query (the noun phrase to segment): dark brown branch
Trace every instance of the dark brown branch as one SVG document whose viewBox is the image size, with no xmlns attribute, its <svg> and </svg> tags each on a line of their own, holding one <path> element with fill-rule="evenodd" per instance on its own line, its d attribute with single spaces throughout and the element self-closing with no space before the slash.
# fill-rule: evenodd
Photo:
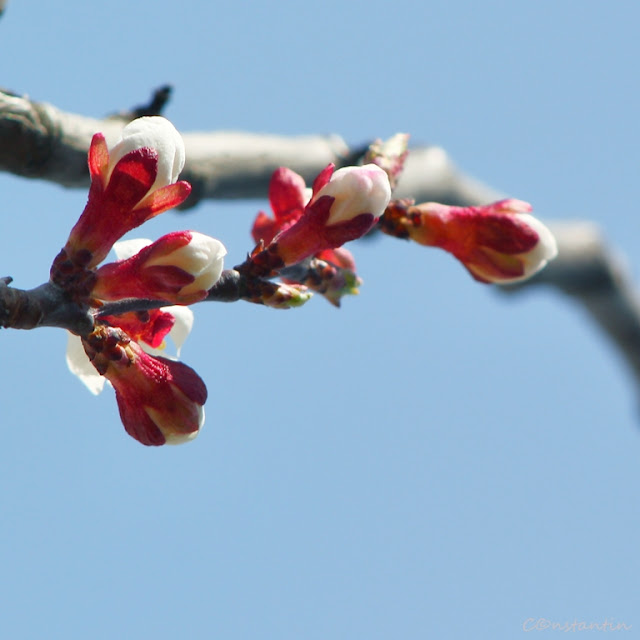
<svg viewBox="0 0 640 640">
<path fill-rule="evenodd" d="M 83 335 L 90 332 L 93 327 L 93 320 L 88 310 L 79 306 L 69 298 L 61 289 L 50 283 L 46 283 L 32 290 L 25 290 L 9 287 L 10 278 L 0 278 L 0 327 L 18 329 L 32 329 L 40 327 L 55 327 L 67 329 L 79 335 Z"/>
</svg>

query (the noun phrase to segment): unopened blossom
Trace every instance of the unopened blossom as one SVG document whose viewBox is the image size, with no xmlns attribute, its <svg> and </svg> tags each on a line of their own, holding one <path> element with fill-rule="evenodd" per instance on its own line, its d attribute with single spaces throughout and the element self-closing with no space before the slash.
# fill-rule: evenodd
<svg viewBox="0 0 640 640">
<path fill-rule="evenodd" d="M 136 341 L 145 352 L 151 355 L 161 355 L 171 360 L 179 358 L 181 349 L 193 326 L 194 318 L 193 313 L 189 307 L 181 306 L 170 306 L 165 308 L 141 312 L 130 312 L 117 316 L 104 316 L 100 320 L 110 326 L 124 330 L 131 339 Z M 66 354 L 67 367 L 96 396 L 104 389 L 105 379 L 93 366 L 87 356 L 80 337 L 69 333 Z M 173 350 L 167 348 L 167 337 L 173 344 Z"/>
<path fill-rule="evenodd" d="M 328 218 L 323 222 L 327 226 L 333 226 L 352 221 L 363 216 L 371 217 L 369 229 L 385 210 L 391 196 L 388 176 L 381 168 L 374 164 L 368 164 L 360 167 L 344 167 L 334 172 L 326 171 L 320 174 L 314 183 L 314 193 L 307 209 L 310 209 L 323 198 L 333 198 L 330 204 Z"/>
<path fill-rule="evenodd" d="M 124 329 L 130 337 L 139 343 L 143 350 L 150 354 L 161 355 L 174 359 L 179 358 L 182 346 L 192 329 L 194 322 L 194 315 L 192 310 L 185 306 L 172 305 L 144 312 L 130 313 L 108 318 L 108 324 Z M 123 261 L 129 259 L 145 247 L 152 244 L 151 240 L 143 238 L 133 238 L 114 243 L 113 250 L 118 260 Z M 165 337 L 170 338 L 175 348 L 175 357 L 166 351 Z M 105 320 L 104 316 L 100 319 Z"/>
<path fill-rule="evenodd" d="M 177 444 L 188 441 L 196 437 L 204 422 L 204 404 L 207 398 L 207 392 L 204 382 L 191 368 L 180 362 L 147 354 L 120 329 L 99 325 L 92 334 L 82 339 L 82 344 L 89 359 L 99 374 L 105 377 L 114 387 L 121 418 L 126 432 L 144 445 Z"/>
<path fill-rule="evenodd" d="M 185 160 L 184 144 L 180 135 L 169 121 L 159 116 L 138 118 L 125 126 L 120 140 L 109 150 L 102 133 L 94 134 L 89 151 L 89 165 L 91 184 L 87 205 L 73 229 L 65 246 L 52 266 L 52 280 L 64 285 L 65 275 L 75 267 L 91 269 L 103 260 L 115 242 L 126 233 L 152 217 L 183 202 L 192 189 L 187 182 L 176 182 Z"/>
<path fill-rule="evenodd" d="M 409 237 L 420 244 L 439 247 L 451 253 L 460 261 L 477 281 L 504 284 L 521 281 L 535 274 L 557 255 L 556 241 L 550 230 L 541 222 L 530 214 L 531 206 L 525 202 L 513 199 L 506 199 L 489 205 L 473 207 L 453 207 L 435 203 L 426 203 L 408 208 L 405 228 Z"/>
<path fill-rule="evenodd" d="M 227 253 L 225 247 L 219 240 L 194 231 L 183 231 L 168 234 L 141 249 L 128 259 L 113 263 L 105 264 L 96 271 L 94 286 L 91 293 L 93 297 L 109 301 L 132 298 L 164 300 L 177 304 L 191 304 L 205 298 L 209 289 L 216 283 L 222 273 L 224 257 Z"/>
<path fill-rule="evenodd" d="M 266 270 L 272 265 L 289 266 L 329 249 L 334 249 L 367 233 L 383 213 L 389 201 L 391 193 L 389 180 L 385 171 L 372 164 L 359 167 L 345 167 L 334 172 L 334 164 L 329 164 L 316 178 L 313 185 L 313 194 L 300 216 L 299 211 L 303 195 L 302 185 L 298 183 L 289 186 L 287 192 L 292 206 L 275 209 L 275 225 L 280 225 L 280 230 L 263 252 L 252 255 L 252 260 Z M 266 228 L 265 219 L 259 218 L 258 230 Z M 286 216 L 285 211 L 294 212 Z M 254 236 L 257 229 L 254 224 Z"/>
<path fill-rule="evenodd" d="M 154 309 L 147 311 L 125 313 L 117 316 L 102 316 L 101 321 L 112 327 L 116 327 L 125 331 L 130 338 L 136 341 L 145 352 L 154 355 L 160 355 L 173 359 L 179 358 L 182 346 L 192 329 L 194 321 L 193 311 L 187 306 L 168 306 L 161 309 Z M 105 383 L 105 378 L 99 374 L 86 355 L 81 339 L 77 336 L 69 333 L 66 354 L 67 366 L 94 395 L 101 393 Z M 148 245 L 153 244 L 150 239 L 136 238 L 114 243 L 113 250 L 118 260 L 126 260 Z M 174 350 L 167 350 L 167 337 L 173 342 Z"/>
<path fill-rule="evenodd" d="M 342 298 L 346 295 L 358 295 L 362 281 L 356 273 L 351 254 L 342 247 L 337 249 L 322 252 L 312 259 L 303 263 L 307 275 L 301 278 L 301 282 L 314 291 L 323 295 L 333 306 L 340 307 Z"/>
<path fill-rule="evenodd" d="M 185 164 L 185 150 L 182 138 L 171 122 L 162 116 L 145 116 L 132 121 L 124 128 L 120 139 L 109 151 L 109 160 L 105 184 L 109 182 L 112 172 L 120 160 L 130 153 L 145 148 L 155 149 L 158 157 L 156 176 L 155 180 L 150 189 L 151 192 L 176 182 Z"/>
<path fill-rule="evenodd" d="M 287 309 L 299 307 L 303 305 L 310 300 L 313 294 L 307 287 L 301 284 L 290 283 L 268 283 L 262 292 L 260 302 L 266 306 L 277 309 Z"/>
</svg>

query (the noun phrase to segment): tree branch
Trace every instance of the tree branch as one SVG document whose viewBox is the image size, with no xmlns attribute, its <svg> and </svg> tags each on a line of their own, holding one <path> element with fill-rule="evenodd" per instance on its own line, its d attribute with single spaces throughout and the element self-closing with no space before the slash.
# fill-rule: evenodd
<svg viewBox="0 0 640 640">
<path fill-rule="evenodd" d="M 291 137 L 228 132 L 183 132 L 187 161 L 180 178 L 192 183 L 193 191 L 185 206 L 194 206 L 200 199 L 234 199 L 265 198 L 271 173 L 277 168 L 285 165 L 300 174 L 310 183 L 330 161 L 339 166 L 355 162 L 360 154 L 349 149 L 341 137 L 312 135 Z M 127 121 L 125 115 L 96 119 L 62 111 L 49 104 L 32 101 L 28 98 L 0 90 L 0 170 L 26 177 L 48 180 L 67 187 L 88 188 L 87 152 L 93 133 L 102 131 L 110 144 L 116 140 Z M 398 197 L 411 196 L 421 201 L 432 200 L 450 204 L 466 205 L 493 199 L 494 192 L 480 183 L 459 173 L 443 149 L 436 147 L 425 147 L 412 150 L 397 192 Z"/>
<path fill-rule="evenodd" d="M 30 290 L 17 289 L 9 286 L 12 280 L 10 277 L 2 277 L 0 281 L 0 328 L 24 329 L 28 330 L 40 327 L 55 327 L 67 329 L 81 335 L 90 332 L 93 326 L 93 320 L 88 308 L 83 308 L 70 299 L 62 289 L 49 282 Z"/>
<path fill-rule="evenodd" d="M 349 149 L 339 136 L 300 136 L 291 138 L 238 132 L 184 133 L 187 161 L 181 177 L 191 183 L 193 191 L 185 206 L 193 206 L 202 198 L 237 199 L 264 197 L 271 174 L 279 166 L 289 166 L 309 180 L 330 162 L 342 163 Z M 87 151 L 93 134 L 102 130 L 109 144 L 115 142 L 127 120 L 118 116 L 98 120 L 62 111 L 49 104 L 34 102 L 27 98 L 0 91 L 0 170 L 26 177 L 48 180 L 67 187 L 88 187 Z"/>
<path fill-rule="evenodd" d="M 331 161 L 339 166 L 355 162 L 362 154 L 357 150 L 350 150 L 340 136 L 275 136 L 237 132 L 184 132 L 187 161 L 181 177 L 193 185 L 193 193 L 184 205 L 193 207 L 200 199 L 234 199 L 265 198 L 271 173 L 279 166 L 287 166 L 299 173 L 309 182 Z M 606 244 L 596 226 L 583 220 L 550 225 L 558 240 L 559 257 L 534 278 L 517 286 L 502 287 L 503 291 L 516 292 L 542 284 L 551 285 L 578 301 L 612 340 L 640 384 L 640 297 L 620 260 Z M 69 187 L 87 187 L 89 183 L 86 155 L 92 135 L 98 131 L 104 132 L 109 143 L 115 141 L 127 120 L 121 116 L 99 119 L 64 112 L 49 104 L 33 102 L 27 98 L 0 91 L 0 170 L 27 177 L 48 180 Z M 437 147 L 420 147 L 412 149 L 395 196 L 414 198 L 416 202 L 432 201 L 461 206 L 487 203 L 502 198 L 502 194 L 463 174 L 455 167 L 444 150 Z"/>
<path fill-rule="evenodd" d="M 541 285 L 551 285 L 580 303 L 596 323 L 613 342 L 619 354 L 630 368 L 638 384 L 640 384 L 640 295 L 633 283 L 629 269 L 622 257 L 607 245 L 598 226 L 588 221 L 558 222 L 548 225 L 558 241 L 559 255 L 541 271 L 528 281 L 515 285 L 500 287 L 503 292 L 514 293 Z"/>
</svg>

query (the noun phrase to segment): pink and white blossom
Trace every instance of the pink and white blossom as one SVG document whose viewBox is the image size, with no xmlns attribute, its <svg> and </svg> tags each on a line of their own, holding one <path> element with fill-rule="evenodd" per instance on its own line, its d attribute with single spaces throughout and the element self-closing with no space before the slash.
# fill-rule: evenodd
<svg viewBox="0 0 640 640">
<path fill-rule="evenodd" d="M 327 183 L 315 192 L 309 204 L 311 206 L 321 198 L 326 197 L 333 197 L 329 216 L 325 223 L 328 227 L 343 222 L 347 222 L 363 214 L 370 214 L 375 221 L 383 214 L 391 196 L 389 180 L 385 171 L 375 164 L 368 164 L 360 167 L 344 167 L 335 171 Z"/>
<path fill-rule="evenodd" d="M 179 444 L 194 439 L 204 423 L 204 407 L 207 397 L 206 386 L 199 376 L 188 366 L 180 362 L 147 354 L 121 329 L 100 325 L 89 335 L 82 338 L 82 345 L 89 360 L 98 373 L 109 381 L 115 390 L 121 418 L 126 431 L 134 438 L 145 445 Z"/>
<path fill-rule="evenodd" d="M 92 295 L 98 299 L 111 301 L 134 297 L 144 299 L 164 300 L 177 304 L 191 304 L 205 298 L 208 291 L 217 281 L 222 273 L 224 257 L 227 253 L 224 246 L 219 240 L 194 231 L 172 232 L 143 248 L 126 260 L 105 264 L 96 271 Z"/>
<path fill-rule="evenodd" d="M 150 191 L 154 191 L 168 185 L 175 183 L 185 164 L 185 150 L 182 137 L 171 122 L 162 116 L 146 116 L 134 120 L 124 127 L 121 138 L 109 151 L 109 161 L 106 173 L 107 184 L 117 163 L 128 154 L 139 149 L 147 148 L 156 150 L 158 158 L 155 182 L 150 186 Z"/>
<path fill-rule="evenodd" d="M 171 318 L 170 330 L 162 335 L 158 343 L 157 334 L 150 333 L 153 337 L 149 342 L 145 342 L 139 334 L 137 338 L 138 345 L 148 354 L 162 356 L 166 359 L 177 360 L 180 356 L 182 347 L 193 327 L 194 315 L 189 307 L 176 305 L 163 308 L 160 313 Z M 82 345 L 81 338 L 68 332 L 66 355 L 66 362 L 69 369 L 87 388 L 92 394 L 97 395 L 102 392 L 105 382 L 104 376 L 100 375 L 89 360 Z M 123 329 L 122 322 L 113 325 Z M 168 338 L 173 346 L 169 348 Z"/>
<path fill-rule="evenodd" d="M 281 232 L 273 238 L 274 251 L 286 265 L 292 265 L 326 250 L 334 249 L 367 233 L 383 213 L 390 199 L 391 191 L 387 174 L 376 165 L 371 164 L 360 167 L 345 167 L 334 172 L 334 165 L 327 166 L 314 181 L 312 198 L 306 205 L 301 215 L 290 224 L 283 225 Z M 297 194 L 302 194 L 300 185 L 296 185 Z M 302 196 L 298 195 L 296 200 L 301 201 Z M 296 203 L 295 212 L 300 209 Z"/>
<path fill-rule="evenodd" d="M 539 220 L 530 214 L 531 206 L 525 202 L 513 199 L 507 199 L 483 206 L 471 207 L 455 207 L 434 203 L 426 203 L 410 207 L 407 212 L 410 222 L 406 227 L 409 237 L 420 244 L 442 248 L 460 260 L 474 278 L 480 282 L 505 284 L 518 282 L 531 277 L 557 256 L 557 244 L 551 231 Z"/>
<path fill-rule="evenodd" d="M 151 355 L 161 355 L 169 359 L 178 359 L 183 345 L 193 327 L 194 315 L 190 307 L 179 305 L 171 305 L 147 314 L 146 323 L 138 317 L 138 329 L 134 331 L 130 322 L 125 323 L 126 318 L 120 317 L 109 318 L 115 326 L 126 330 L 129 335 L 135 339 L 143 350 Z M 87 357 L 81 339 L 69 332 L 66 353 L 67 366 L 94 395 L 101 393 L 106 379 L 98 373 Z M 124 260 L 134 255 L 141 249 L 151 244 L 152 240 L 135 238 L 115 243 L 113 249 L 118 259 Z M 166 329 L 160 328 L 155 316 L 160 316 Z M 167 338 L 170 339 L 173 348 L 168 348 Z"/>
<path fill-rule="evenodd" d="M 95 134 L 91 143 L 88 159 L 91 183 L 87 205 L 70 234 L 68 241 L 52 267 L 52 279 L 57 283 L 71 267 L 93 268 L 103 260 L 115 242 L 126 233 L 152 217 L 183 202 L 192 190 L 188 182 L 175 182 L 184 164 L 185 154 L 182 138 L 170 122 L 159 116 L 136 119 L 124 127 L 121 139 L 109 150 L 103 134 Z"/>
</svg>

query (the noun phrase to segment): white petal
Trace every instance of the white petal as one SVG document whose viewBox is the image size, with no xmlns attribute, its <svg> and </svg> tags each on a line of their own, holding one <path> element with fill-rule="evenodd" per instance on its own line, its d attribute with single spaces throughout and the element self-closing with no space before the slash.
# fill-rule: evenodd
<svg viewBox="0 0 640 640">
<path fill-rule="evenodd" d="M 185 163 L 185 152 L 183 140 L 176 128 L 165 118 L 160 116 L 149 116 L 135 119 L 123 128 L 121 140 L 110 150 L 109 169 L 109 175 L 118 161 L 128 153 L 134 150 L 145 147 L 155 149 L 158 154 L 158 173 L 151 191 L 176 182 L 177 178 Z"/>
<path fill-rule="evenodd" d="M 519 213 L 518 219 L 534 230 L 538 236 L 538 241 L 534 248 L 527 252 L 513 255 L 513 257 L 521 261 L 524 271 L 521 276 L 513 277 L 506 276 L 502 277 L 485 273 L 484 270 L 474 265 L 466 265 L 468 269 L 479 276 L 497 284 L 506 285 L 526 280 L 534 275 L 546 266 L 548 262 L 556 257 L 558 252 L 556 239 L 546 225 L 533 216 L 527 213 Z"/>
<path fill-rule="evenodd" d="M 529 214 L 519 214 L 519 219 L 525 222 L 529 226 L 538 234 L 539 240 L 534 249 L 527 253 L 521 255 L 525 268 L 525 273 L 521 279 L 525 279 L 533 275 L 546 266 L 548 262 L 556 257 L 558 252 L 557 245 L 555 238 L 549 229 L 540 220 Z"/>
<path fill-rule="evenodd" d="M 224 260 L 227 250 L 219 240 L 198 232 L 190 231 L 191 238 L 189 243 L 170 253 L 146 261 L 145 267 L 165 265 L 175 266 L 194 276 L 195 281 L 184 287 L 181 291 L 181 295 L 187 295 L 193 292 L 210 289 L 219 279 L 223 269 Z"/>
<path fill-rule="evenodd" d="M 97 395 L 101 393 L 104 387 L 105 382 L 105 378 L 99 374 L 89 360 L 85 352 L 80 338 L 73 334 L 69 333 L 66 354 L 66 362 L 71 372 L 78 377 L 83 384 L 87 387 L 92 394 Z"/>
<path fill-rule="evenodd" d="M 124 260 L 129 258 L 138 253 L 143 248 L 153 243 L 150 239 L 136 238 L 116 242 L 113 247 L 113 251 L 114 251 L 118 260 Z"/>
<path fill-rule="evenodd" d="M 170 312 L 175 317 L 175 323 L 168 335 L 172 340 L 176 348 L 176 357 L 179 358 L 182 346 L 192 329 L 194 321 L 194 315 L 192 310 L 185 306 L 176 305 L 163 310 Z"/>
<path fill-rule="evenodd" d="M 175 322 L 167 337 L 171 338 L 175 348 L 175 355 L 167 353 L 165 344 L 160 348 L 153 348 L 141 341 L 139 345 L 145 352 L 151 355 L 158 355 L 166 358 L 175 360 L 179 359 L 181 348 L 193 327 L 194 315 L 190 308 L 180 305 L 164 307 L 161 310 L 167 312 L 174 316 Z"/>
<path fill-rule="evenodd" d="M 376 165 L 370 164 L 359 167 L 344 167 L 334 172 L 329 182 L 315 195 L 314 200 L 326 194 L 335 198 L 327 224 L 331 225 L 351 219 L 362 213 L 370 213 L 376 218 L 380 217 L 388 205 L 391 195 L 390 183 L 386 172 Z"/>
<path fill-rule="evenodd" d="M 176 434 L 172 433 L 165 436 L 166 439 L 165 444 L 170 445 L 177 445 L 186 443 L 196 438 L 199 434 L 205 420 L 205 409 L 203 405 L 198 408 L 199 418 L 199 430 L 186 434 Z"/>
</svg>

